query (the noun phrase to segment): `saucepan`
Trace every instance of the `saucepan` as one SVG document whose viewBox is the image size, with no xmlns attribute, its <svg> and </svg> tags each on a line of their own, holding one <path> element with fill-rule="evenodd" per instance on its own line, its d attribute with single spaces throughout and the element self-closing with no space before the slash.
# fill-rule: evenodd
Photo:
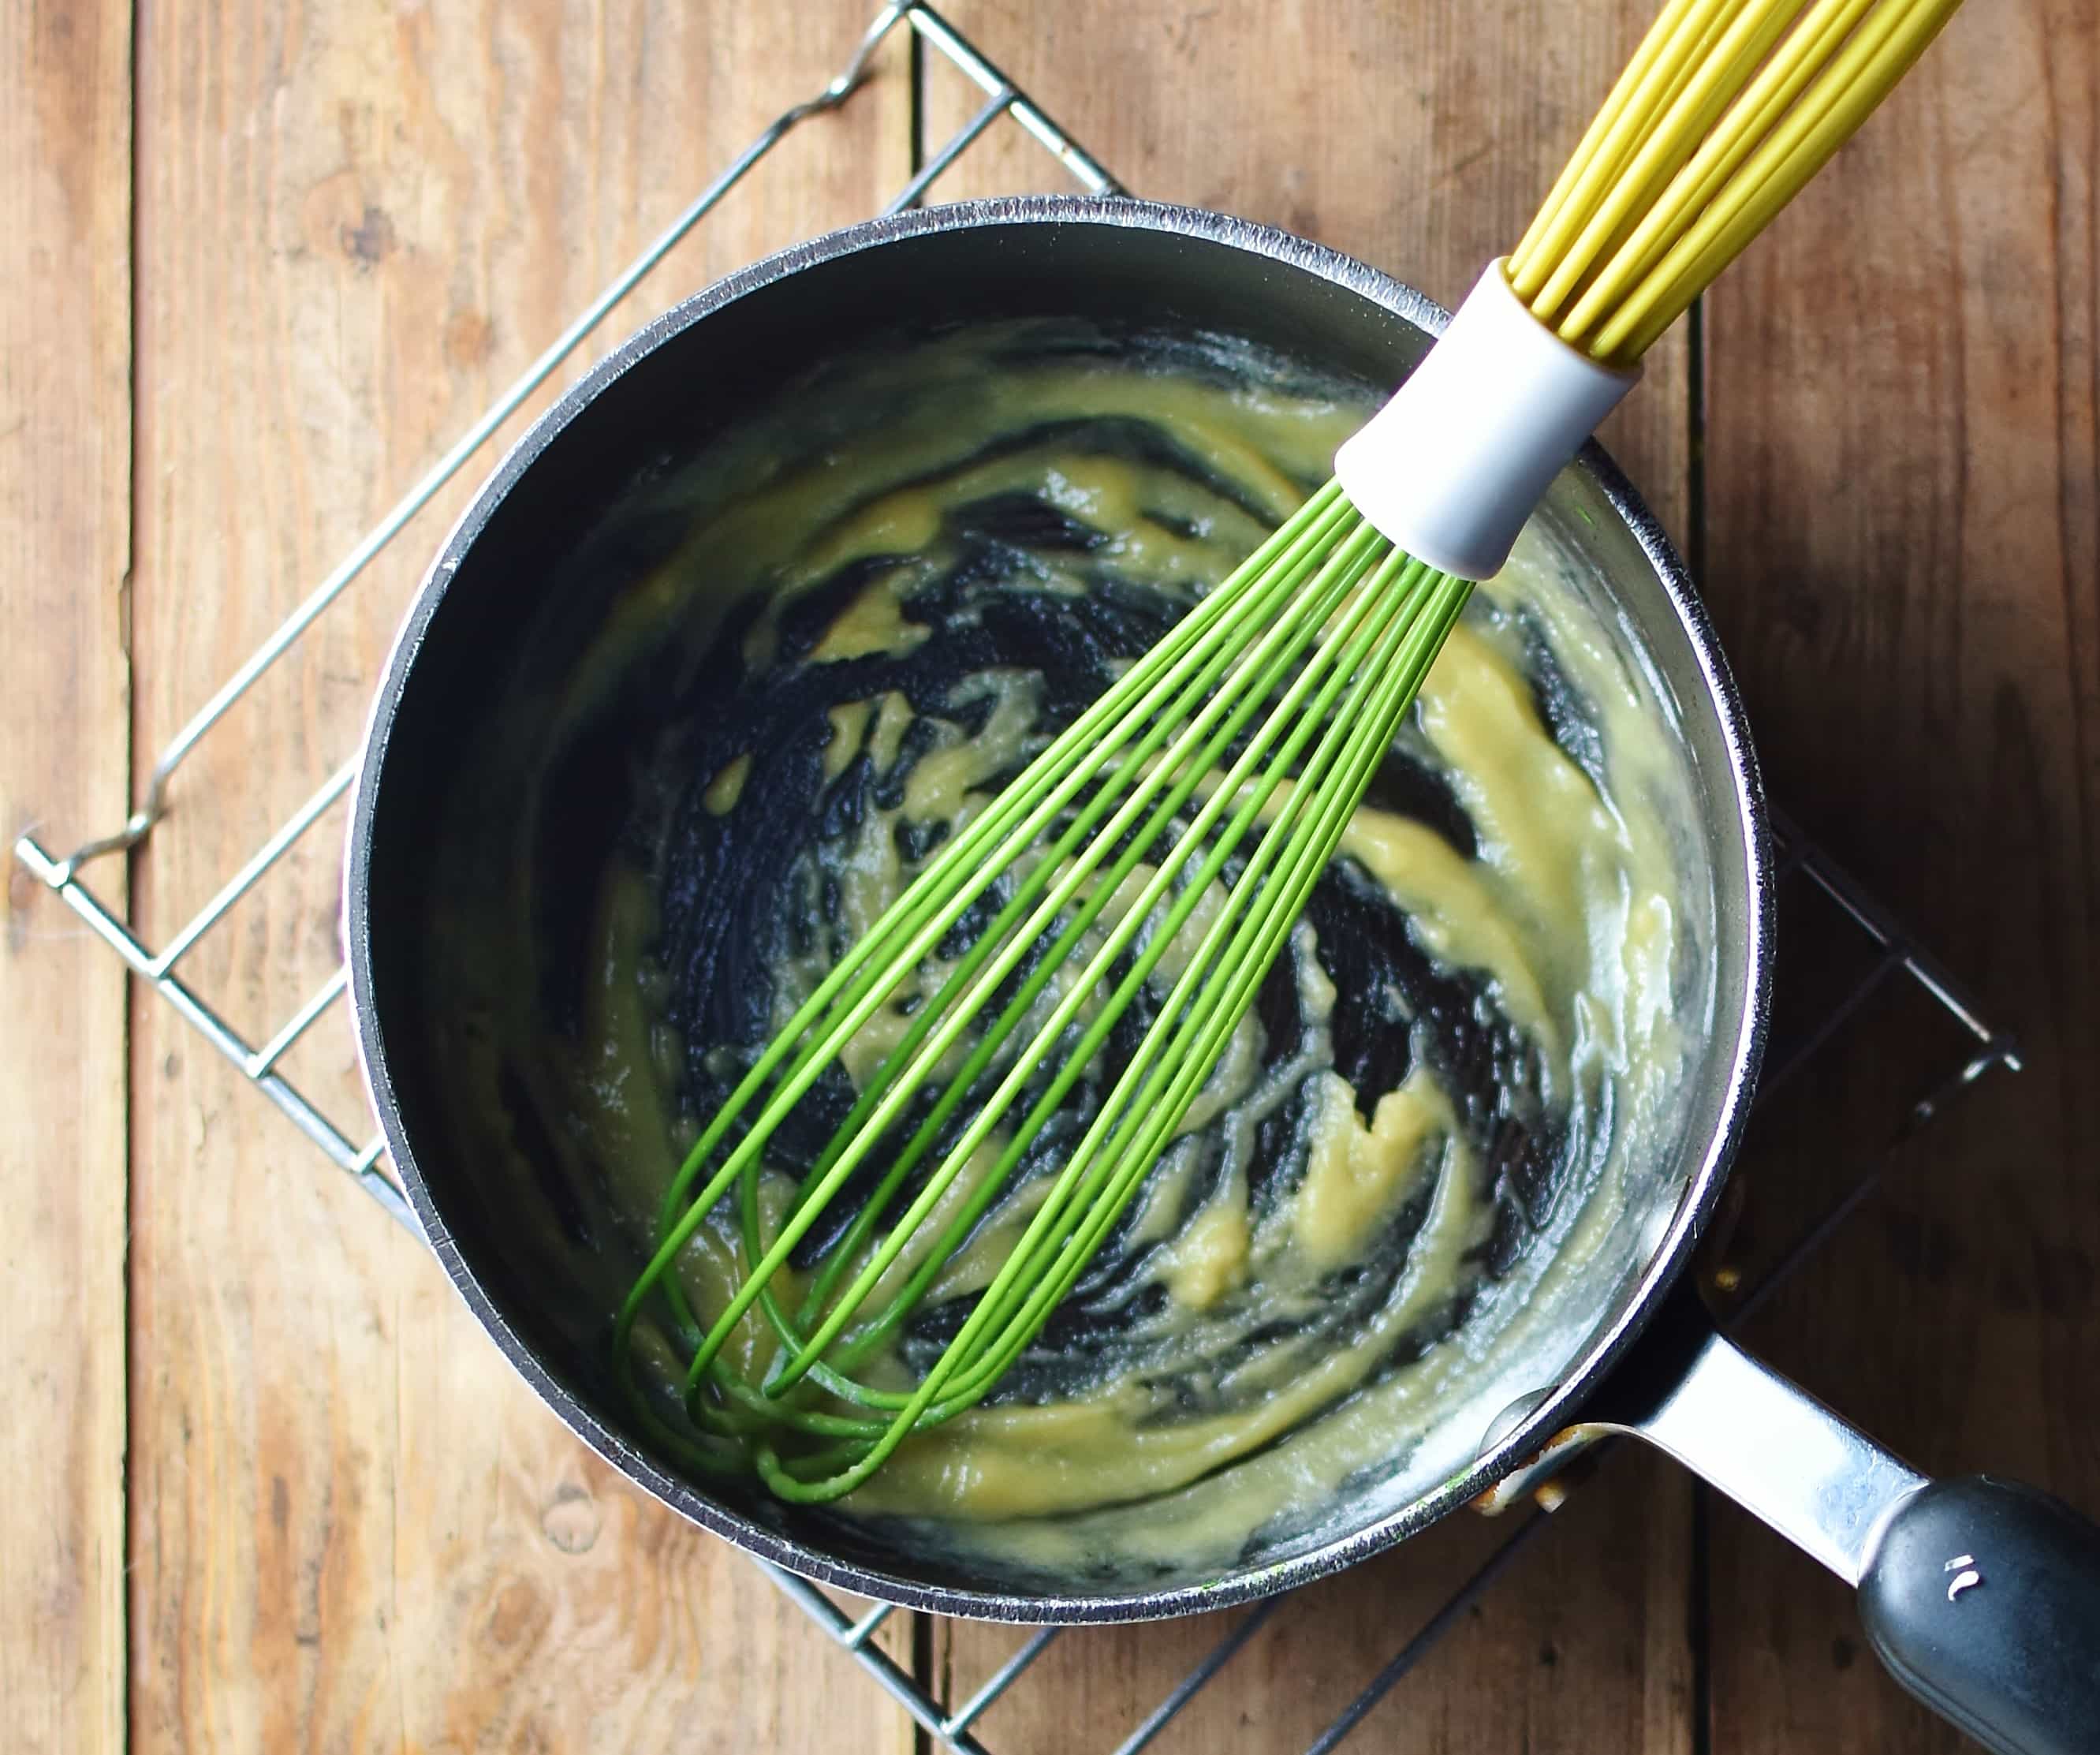
<svg viewBox="0 0 2100 1755">
<path fill-rule="evenodd" d="M 2005 1750 L 2061 1751 L 2100 1747 L 2100 1532 L 2032 1490 L 1985 1478 L 1930 1481 L 1720 1336 L 1680 1275 L 1731 1166 L 1759 1066 L 1774 951 L 1771 836 L 1742 708 L 1705 615 L 1672 546 L 1624 478 L 1594 444 L 1562 476 L 1538 516 L 1604 591 L 1672 710 L 1692 780 L 1711 965 L 1686 1073 L 1679 1137 L 1627 1181 L 1608 1242 L 1555 1287 L 1557 1318 L 1517 1360 L 1495 1404 L 1452 1408 L 1431 1475 L 1418 1465 L 1350 1485 L 1325 1523 L 1250 1543 L 1230 1562 L 1064 1578 L 885 1538 L 876 1527 L 682 1474 L 628 1412 L 603 1358 L 606 1290 L 549 1267 L 537 1222 L 562 1195 L 461 1124 L 430 1041 L 431 944 L 474 900 L 434 893 L 432 849 L 505 816 L 504 800 L 460 801 L 458 755 L 527 657 L 518 643 L 528 624 L 583 629 L 614 608 L 592 581 L 635 570 L 563 564 L 607 537 L 602 524 L 633 485 L 761 407 L 822 353 L 896 331 L 996 319 L 1067 316 L 1242 337 L 1327 371 L 1389 386 L 1423 357 L 1445 314 L 1410 288 L 1327 249 L 1229 217 L 1132 201 L 1046 197 L 964 204 L 882 219 L 797 247 L 722 281 L 651 325 L 604 360 L 519 441 L 452 533 L 407 618 L 379 690 L 356 795 L 346 882 L 351 974 L 360 1047 L 385 1137 L 431 1247 L 498 1348 L 563 1421 L 638 1486 L 741 1548 L 796 1572 L 871 1597 L 946 1614 L 1033 1622 L 1119 1622 L 1216 1608 L 1288 1589 L 1392 1546 L 1450 1511 L 1535 1476 L 1578 1432 L 1619 1430 L 1661 1447 L 1857 1586 L 1870 1640 L 1904 1685 L 1983 1740 Z M 574 851 L 614 826 L 579 820 L 545 840 Z M 620 537 L 640 565 L 657 538 L 645 528 Z"/>
</svg>

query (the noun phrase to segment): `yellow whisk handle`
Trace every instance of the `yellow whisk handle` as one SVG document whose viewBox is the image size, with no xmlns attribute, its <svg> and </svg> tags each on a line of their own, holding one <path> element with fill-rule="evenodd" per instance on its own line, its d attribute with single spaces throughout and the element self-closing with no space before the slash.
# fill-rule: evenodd
<svg viewBox="0 0 2100 1755">
<path fill-rule="evenodd" d="M 1948 20 L 1961 0 L 1820 0 L 1804 9 L 1803 0 L 1671 0 L 1639 47 L 1511 259 L 1510 283 L 1533 313 L 1566 341 L 1605 362 L 1634 363 L 1863 123 Z"/>
<path fill-rule="evenodd" d="M 1590 349 L 1602 357 L 1639 356 L 1661 335 L 1851 137 L 1926 48 L 1961 3 L 1961 0 L 1917 0 L 1869 41 L 1870 20 L 1798 105 L 1749 158 L 1694 226 L 1597 334 Z"/>
</svg>

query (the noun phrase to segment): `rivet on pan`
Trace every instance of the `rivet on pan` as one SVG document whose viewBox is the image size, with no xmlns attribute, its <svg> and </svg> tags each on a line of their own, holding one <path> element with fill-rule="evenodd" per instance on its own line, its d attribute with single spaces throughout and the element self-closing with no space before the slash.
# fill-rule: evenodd
<svg viewBox="0 0 2100 1755">
<path fill-rule="evenodd" d="M 1551 1389 L 1540 1388 L 1519 1396 L 1505 1406 L 1490 1421 L 1476 1450 L 1476 1457 L 1485 1456 L 1519 1429 L 1551 1396 Z"/>
</svg>

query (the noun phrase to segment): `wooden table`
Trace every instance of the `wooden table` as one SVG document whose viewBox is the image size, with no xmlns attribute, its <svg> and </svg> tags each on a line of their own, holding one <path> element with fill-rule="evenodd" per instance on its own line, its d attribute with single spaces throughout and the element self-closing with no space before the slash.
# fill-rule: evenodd
<svg viewBox="0 0 2100 1755">
<path fill-rule="evenodd" d="M 2025 1034 L 2031 1070 L 1975 1092 L 1754 1328 L 1760 1347 L 1926 1467 L 2015 1471 L 2100 1510 L 2100 583 L 2096 583 L 2096 206 L 2100 55 L 2091 0 L 1993 0 L 1970 7 L 1882 117 L 1664 347 L 1609 439 L 1686 546 L 1739 668 L 1776 790 Z M 16 1751 L 910 1748 L 911 1729 L 733 1554 L 625 1490 L 512 1380 L 419 1248 L 385 1222 L 20 870 L 10 870 L 0 1024 L 6 1286 L 0 1334 L 0 1709 Z M 871 0 L 767 7 L 715 1 L 14 0 L 0 25 L 0 192 L 14 265 L 0 284 L 0 815 L 62 847 L 114 824 L 170 733 L 620 263 L 773 113 L 843 63 Z M 1242 211 L 1341 245 L 1449 299 L 1519 227 L 1646 20 L 1646 0 L 952 0 L 953 16 L 1140 192 Z M 1957 1748 L 1864 1660 L 1846 1594 L 1804 1559 L 1648 1457 L 1620 1454 L 1365 1726 L 1357 1746 L 1427 1751 L 1789 1751 Z M 181 774 L 174 815 L 127 873 L 133 917 L 165 936 L 349 745 L 408 582 L 462 487 Z M 1293 1602 L 1176 1729 L 1168 1747 L 1299 1748 L 1438 1598 L 1490 1533 L 1471 1518 Z M 871 211 L 977 99 L 895 45 L 869 87 L 730 204 L 615 330 L 761 250 Z M 1072 1635 L 984 1731 L 999 1750 L 1102 1748 L 1123 1735 L 1220 1625 Z M 331 833 L 302 847 L 192 970 L 250 1028 L 297 1005 L 334 957 Z M 1890 1099 L 1898 1031 L 1824 1062 L 1755 1168 L 1775 1187 L 1824 1183 Z M 967 1691 L 1014 1636 L 897 1619 L 886 1638 L 938 1688 Z M 1018 141 L 987 140 L 944 193 L 1055 180 Z M 339 1016 L 299 1049 L 298 1076 L 350 1113 L 350 1048 Z"/>
</svg>

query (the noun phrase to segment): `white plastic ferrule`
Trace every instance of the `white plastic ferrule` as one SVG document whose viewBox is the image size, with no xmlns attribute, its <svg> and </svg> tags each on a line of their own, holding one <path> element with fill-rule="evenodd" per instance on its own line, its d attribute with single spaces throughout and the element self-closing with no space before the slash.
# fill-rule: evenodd
<svg viewBox="0 0 2100 1755">
<path fill-rule="evenodd" d="M 1457 577 L 1480 581 L 1501 569 L 1520 530 L 1558 473 L 1638 379 L 1640 371 L 1610 369 L 1558 338 L 1524 307 L 1507 282 L 1504 259 L 1491 263 L 1426 358 L 1383 408 L 1339 449 L 1335 473 L 1358 512 L 1404 551 Z"/>
</svg>

